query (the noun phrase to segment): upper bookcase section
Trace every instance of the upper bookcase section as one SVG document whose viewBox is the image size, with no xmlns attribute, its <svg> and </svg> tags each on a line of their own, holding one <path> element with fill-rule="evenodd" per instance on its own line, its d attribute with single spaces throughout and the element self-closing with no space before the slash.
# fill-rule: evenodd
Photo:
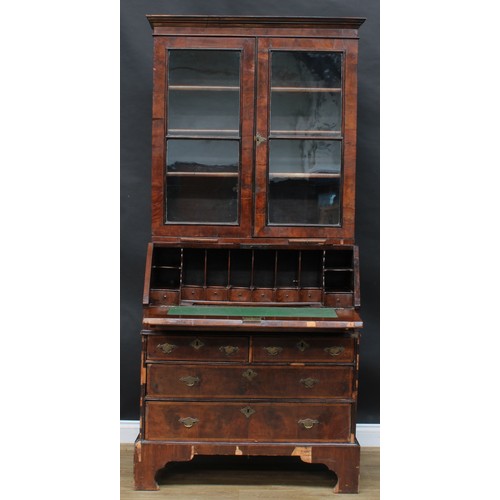
<svg viewBox="0 0 500 500">
<path fill-rule="evenodd" d="M 331 244 L 352 244 L 354 240 L 358 29 L 364 20 L 356 18 L 305 18 L 182 16 L 148 15 L 154 36 L 152 188 L 152 228 L 154 241 L 212 238 L 216 243 L 227 239 L 252 244 L 269 242 L 280 245 L 291 239 Z"/>
</svg>

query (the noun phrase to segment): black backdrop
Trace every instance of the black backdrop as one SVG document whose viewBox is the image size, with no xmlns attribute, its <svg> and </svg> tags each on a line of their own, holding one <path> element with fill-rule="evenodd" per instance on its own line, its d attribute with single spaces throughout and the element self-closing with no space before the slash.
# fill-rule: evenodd
<svg viewBox="0 0 500 500">
<path fill-rule="evenodd" d="M 121 420 L 134 420 L 139 418 L 139 388 L 141 305 L 146 248 L 150 238 L 151 101 L 152 83 L 152 35 L 145 14 L 249 15 L 300 16 L 350 16 L 368 18 L 360 30 L 358 126 L 357 195 L 356 204 L 356 242 L 360 249 L 361 277 L 361 313 L 366 326 L 362 331 L 358 418 L 358 423 L 379 423 L 379 417 L 379 166 L 379 0 L 349 0 L 339 1 L 317 0 L 289 0 L 285 2 L 250 0 L 171 0 L 167 2 L 148 0 L 123 0 L 121 4 L 121 312 Z"/>
</svg>

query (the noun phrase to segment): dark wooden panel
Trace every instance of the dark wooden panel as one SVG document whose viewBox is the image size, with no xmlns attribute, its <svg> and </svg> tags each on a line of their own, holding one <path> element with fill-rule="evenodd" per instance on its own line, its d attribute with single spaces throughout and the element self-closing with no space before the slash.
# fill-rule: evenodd
<svg viewBox="0 0 500 500">
<path fill-rule="evenodd" d="M 352 397 L 353 375 L 353 368 L 347 366 L 321 367 L 254 366 L 250 365 L 232 366 L 214 365 L 210 366 L 196 365 L 181 365 L 154 364 L 148 366 L 147 397 L 172 398 L 180 397 L 193 398 L 236 398 L 240 397 L 265 398 L 335 398 L 348 399 Z"/>
<path fill-rule="evenodd" d="M 147 337 L 147 361 L 164 360 L 209 361 L 216 361 L 243 362 L 248 360 L 248 337 L 218 336 L 203 336 L 187 335 L 183 336 L 175 335 L 152 335 Z M 225 349 L 229 346 L 236 349 Z"/>
<path fill-rule="evenodd" d="M 167 402 L 147 402 L 146 409 L 145 438 L 149 440 L 165 440 L 188 441 L 198 440 L 211 441 L 239 441 L 251 439 L 257 441 L 272 440 L 276 442 L 290 441 L 295 442 L 349 442 L 351 421 L 351 404 L 300 404 L 239 402 L 225 403 Z M 244 414 L 245 408 L 248 416 Z M 180 419 L 185 419 L 183 424 Z"/>
<path fill-rule="evenodd" d="M 343 337 L 315 338 L 306 335 L 302 337 L 297 336 L 282 338 L 284 337 L 254 337 L 253 342 L 253 362 L 299 362 L 310 363 L 319 362 L 323 363 L 354 362 L 355 339 Z"/>
</svg>

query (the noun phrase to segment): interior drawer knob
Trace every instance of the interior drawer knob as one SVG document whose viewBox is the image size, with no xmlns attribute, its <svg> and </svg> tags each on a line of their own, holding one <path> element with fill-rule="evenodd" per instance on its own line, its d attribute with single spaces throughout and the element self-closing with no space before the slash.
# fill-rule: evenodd
<svg viewBox="0 0 500 500">
<path fill-rule="evenodd" d="M 251 381 L 258 375 L 255 371 L 251 369 L 248 369 L 243 372 L 242 376 L 248 380 Z"/>
<path fill-rule="evenodd" d="M 278 346 L 268 346 L 270 347 L 266 347 L 262 348 L 267 352 L 268 355 L 272 356 L 276 356 L 280 354 L 283 350 L 283 348 Z"/>
<path fill-rule="evenodd" d="M 342 346 L 331 346 L 333 347 L 328 347 L 323 350 L 332 356 L 337 356 L 344 352 L 345 348 Z"/>
<path fill-rule="evenodd" d="M 186 377 L 181 377 L 179 380 L 184 383 L 188 386 L 191 387 L 196 385 L 199 384 L 200 380 L 199 377 L 193 376 L 184 376 Z"/>
<path fill-rule="evenodd" d="M 199 419 L 190 417 L 186 417 L 184 418 L 180 418 L 179 421 L 182 424 L 187 428 L 190 428 L 199 421 Z"/>
<path fill-rule="evenodd" d="M 310 378 L 302 378 L 304 379 L 300 379 L 299 383 L 303 384 L 306 388 L 312 388 L 315 384 L 319 383 L 319 381 L 318 379 Z"/>
<path fill-rule="evenodd" d="M 164 354 L 168 354 L 172 352 L 173 350 L 177 348 L 177 346 L 173 344 L 165 343 L 157 345 L 157 349 L 161 350 Z"/>
<path fill-rule="evenodd" d="M 227 356 L 230 356 L 238 352 L 239 351 L 239 347 L 237 346 L 232 346 L 228 345 L 226 346 L 220 346 L 219 349 L 222 352 Z"/>
<path fill-rule="evenodd" d="M 306 429 L 311 429 L 314 425 L 319 423 L 319 421 L 314 419 L 306 418 L 308 419 L 302 419 L 298 421 L 298 424 L 303 426 Z"/>
</svg>

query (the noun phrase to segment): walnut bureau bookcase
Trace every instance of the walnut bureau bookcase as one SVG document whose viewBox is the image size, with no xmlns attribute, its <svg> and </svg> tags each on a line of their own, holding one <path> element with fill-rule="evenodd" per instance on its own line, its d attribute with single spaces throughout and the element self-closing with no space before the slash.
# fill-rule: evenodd
<svg viewBox="0 0 500 500">
<path fill-rule="evenodd" d="M 354 236 L 358 30 L 363 18 L 293 18 L 147 15 L 153 29 L 154 53 L 152 125 L 152 240 L 148 247 L 143 300 L 140 433 L 135 444 L 135 488 L 141 490 L 158 490 L 155 473 L 171 461 L 188 461 L 196 455 L 298 456 L 306 463 L 323 463 L 338 476 L 334 492 L 358 492 L 360 448 L 355 435 L 360 317 L 359 262 Z"/>
</svg>

